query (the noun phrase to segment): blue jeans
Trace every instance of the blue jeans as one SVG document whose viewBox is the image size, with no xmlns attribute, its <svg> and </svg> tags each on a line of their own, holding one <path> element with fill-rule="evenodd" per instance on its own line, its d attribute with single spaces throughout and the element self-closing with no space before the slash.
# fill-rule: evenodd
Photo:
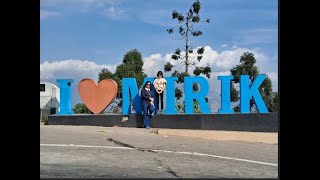
<svg viewBox="0 0 320 180">
<path fill-rule="evenodd" d="M 153 114 L 155 111 L 154 105 L 153 107 L 150 103 L 144 103 L 142 104 L 143 114 L 143 121 L 144 127 L 150 127 L 150 120 L 148 114 L 148 110 L 150 114 Z"/>
</svg>

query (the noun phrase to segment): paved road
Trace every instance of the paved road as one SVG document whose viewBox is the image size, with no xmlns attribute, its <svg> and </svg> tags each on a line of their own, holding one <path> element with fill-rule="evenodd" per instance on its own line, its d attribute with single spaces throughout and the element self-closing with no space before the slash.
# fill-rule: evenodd
<svg viewBox="0 0 320 180">
<path fill-rule="evenodd" d="M 92 177 L 97 178 L 278 178 L 278 145 L 229 141 L 219 141 L 191 138 L 184 137 L 164 136 L 156 134 L 154 129 L 107 127 L 79 126 L 41 126 L 40 127 L 40 178 L 88 178 Z"/>
</svg>

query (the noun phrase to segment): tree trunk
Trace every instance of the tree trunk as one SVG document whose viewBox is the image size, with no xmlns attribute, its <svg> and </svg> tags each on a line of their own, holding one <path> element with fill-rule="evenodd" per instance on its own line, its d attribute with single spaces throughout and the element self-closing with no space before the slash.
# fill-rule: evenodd
<svg viewBox="0 0 320 180">
<path fill-rule="evenodd" d="M 187 27 L 186 34 L 186 47 L 185 45 L 186 49 L 185 47 L 186 56 L 185 67 L 185 71 L 188 75 L 189 58 L 188 60 L 188 46 L 189 48 L 188 43 L 188 37 L 189 27 L 188 20 L 189 20 L 187 17 L 186 26 Z"/>
</svg>

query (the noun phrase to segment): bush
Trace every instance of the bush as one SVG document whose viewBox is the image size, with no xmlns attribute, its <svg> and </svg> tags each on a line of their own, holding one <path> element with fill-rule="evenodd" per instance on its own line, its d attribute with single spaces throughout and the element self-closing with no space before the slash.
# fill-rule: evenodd
<svg viewBox="0 0 320 180">
<path fill-rule="evenodd" d="M 43 115 L 41 119 L 41 122 L 45 123 L 43 124 L 46 125 L 48 124 L 48 116 L 47 115 Z"/>
<path fill-rule="evenodd" d="M 84 103 L 79 103 L 77 104 L 76 104 L 74 108 L 72 110 L 77 114 L 92 114 L 92 113 L 87 107 Z"/>
</svg>

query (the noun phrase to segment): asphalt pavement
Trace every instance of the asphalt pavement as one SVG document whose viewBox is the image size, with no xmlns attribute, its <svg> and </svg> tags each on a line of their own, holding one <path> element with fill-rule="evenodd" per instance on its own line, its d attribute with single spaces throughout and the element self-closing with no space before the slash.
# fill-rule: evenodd
<svg viewBox="0 0 320 180">
<path fill-rule="evenodd" d="M 112 127 L 78 126 L 70 126 L 40 125 L 40 177 L 43 178 L 278 178 L 278 144 L 253 143 L 240 141 L 230 141 L 212 140 L 184 137 L 159 135 L 155 129 Z"/>
</svg>

